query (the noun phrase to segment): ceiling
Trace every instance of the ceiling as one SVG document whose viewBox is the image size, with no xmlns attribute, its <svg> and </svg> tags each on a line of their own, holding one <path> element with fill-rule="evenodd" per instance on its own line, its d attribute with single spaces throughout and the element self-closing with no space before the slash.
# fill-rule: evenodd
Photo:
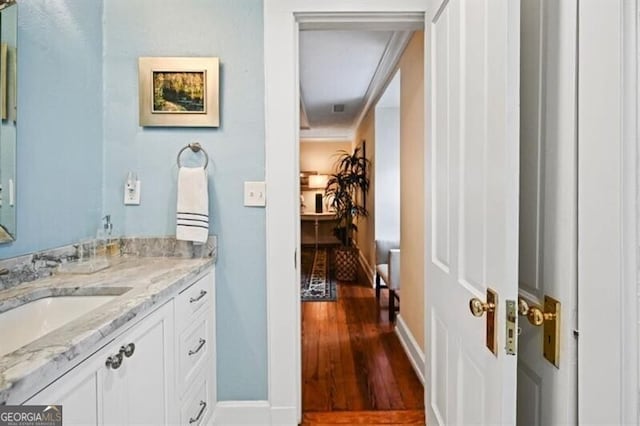
<svg viewBox="0 0 640 426">
<path fill-rule="evenodd" d="M 353 138 L 357 126 L 372 102 L 380 96 L 410 36 L 410 32 L 404 31 L 342 30 L 308 30 L 300 32 L 300 82 L 302 109 L 308 121 L 308 128 L 301 129 L 301 139 L 345 140 Z M 344 105 L 344 112 L 334 112 L 334 105 Z"/>
</svg>

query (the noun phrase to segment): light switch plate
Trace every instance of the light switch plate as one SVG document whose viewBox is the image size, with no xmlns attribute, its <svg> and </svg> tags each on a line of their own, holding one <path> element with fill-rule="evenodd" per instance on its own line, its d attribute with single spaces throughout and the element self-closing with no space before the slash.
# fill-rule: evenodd
<svg viewBox="0 0 640 426">
<path fill-rule="evenodd" d="M 259 182 L 244 182 L 244 205 L 252 207 L 262 207 L 266 206 L 266 185 L 264 181 Z"/>
</svg>

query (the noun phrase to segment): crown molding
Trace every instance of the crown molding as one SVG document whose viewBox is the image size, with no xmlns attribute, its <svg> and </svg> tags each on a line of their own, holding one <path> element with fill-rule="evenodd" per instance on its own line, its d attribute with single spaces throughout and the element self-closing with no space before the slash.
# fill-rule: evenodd
<svg viewBox="0 0 640 426">
<path fill-rule="evenodd" d="M 355 135 L 363 120 L 370 108 L 374 106 L 383 93 L 395 74 L 400 59 L 413 33 L 412 31 L 401 31 L 393 34 L 388 43 L 364 97 L 365 101 L 350 132 Z"/>
<path fill-rule="evenodd" d="M 416 31 L 424 28 L 424 13 L 420 12 L 374 13 L 327 12 L 311 13 L 305 12 L 294 14 L 301 30 L 361 30 L 365 31 L 369 30 L 380 31 Z"/>
<path fill-rule="evenodd" d="M 299 98 L 300 96 L 300 129 L 303 130 L 309 130 L 311 129 L 306 111 L 305 103 L 303 97 L 302 91 L 300 88 Z"/>
<path fill-rule="evenodd" d="M 299 136 L 300 140 L 316 140 L 320 139 L 327 140 L 338 140 L 343 141 L 348 140 L 350 141 L 354 139 L 355 135 L 351 127 L 320 127 L 318 128 L 313 128 L 306 130 L 300 130 Z"/>
<path fill-rule="evenodd" d="M 304 102 L 300 92 L 301 106 L 301 124 L 300 139 L 308 140 L 312 139 L 349 140 L 353 140 L 365 116 L 371 107 L 375 106 L 375 104 L 382 95 L 395 74 L 398 63 L 413 33 L 412 31 L 396 31 L 390 38 L 387 44 L 365 94 L 363 97 L 364 101 L 351 127 L 347 128 L 339 127 L 320 127 L 316 128 L 306 127 L 302 127 L 306 116 L 304 109 Z"/>
</svg>

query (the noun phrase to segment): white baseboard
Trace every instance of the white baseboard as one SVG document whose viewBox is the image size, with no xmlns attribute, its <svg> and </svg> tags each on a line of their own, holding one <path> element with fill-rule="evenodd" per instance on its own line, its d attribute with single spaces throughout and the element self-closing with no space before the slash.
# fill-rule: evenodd
<svg viewBox="0 0 640 426">
<path fill-rule="evenodd" d="M 297 415 L 297 411 L 295 407 L 271 407 L 271 425 L 298 425 L 299 420 Z"/>
<path fill-rule="evenodd" d="M 365 273 L 367 277 L 372 285 L 372 287 L 375 287 L 374 276 L 374 270 L 375 269 L 370 266 L 368 261 L 365 257 L 362 251 L 358 246 L 359 260 L 359 262 L 362 269 Z"/>
<path fill-rule="evenodd" d="M 419 379 L 424 387 L 425 381 L 424 373 L 425 369 L 425 356 L 423 351 L 420 347 L 400 314 L 397 314 L 396 321 L 395 331 L 409 359 L 411 364 Z"/>
<path fill-rule="evenodd" d="M 291 425 L 293 426 L 298 424 L 297 411 L 295 407 L 272 407 L 268 401 L 221 401 L 217 403 L 212 420 L 209 426 L 244 425 Z"/>
<path fill-rule="evenodd" d="M 271 417 L 270 413 L 271 409 L 270 405 L 268 401 L 221 401 L 216 404 L 213 425 L 269 425 L 271 421 Z"/>
</svg>

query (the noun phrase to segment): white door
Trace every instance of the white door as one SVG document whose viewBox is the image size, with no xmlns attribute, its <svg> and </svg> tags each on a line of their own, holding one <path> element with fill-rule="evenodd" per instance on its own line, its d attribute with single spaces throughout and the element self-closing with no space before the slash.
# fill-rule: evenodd
<svg viewBox="0 0 640 426">
<path fill-rule="evenodd" d="M 523 0 L 521 26 L 521 125 L 520 278 L 520 295 L 535 305 L 544 306 L 544 296 L 550 296 L 561 302 L 559 357 L 556 366 L 543 357 L 543 327 L 532 325 L 523 317 L 520 322 L 522 332 L 519 338 L 518 362 L 517 423 L 521 425 L 577 424 L 577 399 L 576 384 L 577 373 L 576 342 L 573 332 L 576 326 L 577 280 L 577 157 L 576 118 L 577 0 Z"/>
<path fill-rule="evenodd" d="M 443 3 L 431 26 L 430 77 L 431 100 L 427 110 L 431 112 L 431 130 L 428 142 L 428 218 L 426 276 L 427 389 L 426 393 L 427 424 L 514 424 L 516 419 L 516 357 L 505 353 L 506 302 L 518 300 L 519 118 L 520 5 L 518 0 L 450 0 Z M 486 314 L 480 318 L 472 316 L 468 304 L 473 297 L 485 302 L 488 287 L 499 296 L 495 307 L 497 346 L 495 355 L 486 346 Z"/>
</svg>

